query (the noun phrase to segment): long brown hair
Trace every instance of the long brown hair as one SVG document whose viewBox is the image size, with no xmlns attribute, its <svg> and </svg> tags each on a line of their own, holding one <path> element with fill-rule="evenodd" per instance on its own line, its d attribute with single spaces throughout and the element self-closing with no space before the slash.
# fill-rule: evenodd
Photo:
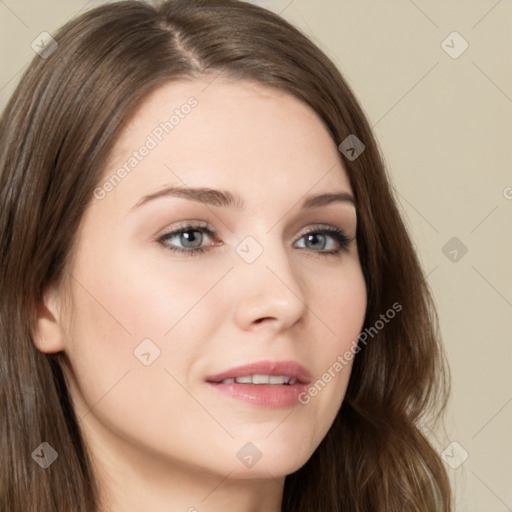
<svg viewBox="0 0 512 512">
<path fill-rule="evenodd" d="M 45 286 L 62 279 L 74 245 L 77 228 L 99 182 L 110 150 L 124 124 L 148 94 L 167 82 L 209 75 L 256 81 L 303 100 L 321 117 L 337 146 L 352 133 L 365 144 L 365 149 L 355 160 L 341 155 L 356 199 L 358 221 L 357 244 L 369 296 L 364 327 L 372 339 L 361 338 L 345 398 L 332 427 L 306 464 L 285 479 L 282 511 L 292 512 L 430 512 L 451 511 L 451 490 L 442 459 L 419 426 L 424 417 L 439 418 L 445 406 L 449 388 L 448 369 L 440 341 L 438 321 L 428 284 L 401 216 L 370 126 L 352 91 L 330 59 L 303 34 L 279 16 L 258 6 L 236 0 L 172 0 L 153 5 L 136 1 L 124 1 L 95 8 L 66 24 L 53 37 L 59 46 L 48 47 L 47 54 L 35 56 L 5 108 L 0 123 L 0 295 L 0 512 L 97 511 L 99 504 L 98 486 L 60 368 L 60 354 L 43 354 L 36 349 L 32 337 L 35 312 Z M 59 461 L 43 471 L 31 454 L 43 441 L 58 449 Z M 374 328 L 393 304 L 399 304 L 402 310 L 381 329 Z"/>
</svg>

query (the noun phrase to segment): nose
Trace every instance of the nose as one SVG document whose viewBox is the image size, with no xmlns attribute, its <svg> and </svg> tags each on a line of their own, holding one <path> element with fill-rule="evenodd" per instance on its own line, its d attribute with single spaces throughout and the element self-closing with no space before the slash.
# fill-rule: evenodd
<svg viewBox="0 0 512 512">
<path fill-rule="evenodd" d="M 306 284 L 298 272 L 293 266 L 288 250 L 281 244 L 274 242 L 272 249 L 265 247 L 262 254 L 250 264 L 242 258 L 238 258 L 231 276 L 236 293 L 234 295 L 236 301 L 235 320 L 238 326 L 243 330 L 270 328 L 276 333 L 284 331 L 303 319 L 308 309 L 306 302 Z"/>
</svg>

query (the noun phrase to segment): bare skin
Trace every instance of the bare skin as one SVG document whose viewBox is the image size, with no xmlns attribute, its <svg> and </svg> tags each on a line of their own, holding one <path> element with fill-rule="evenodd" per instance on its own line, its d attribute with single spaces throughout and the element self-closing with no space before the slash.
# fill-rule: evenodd
<svg viewBox="0 0 512 512">
<path fill-rule="evenodd" d="M 73 311 L 66 310 L 63 287 L 46 289 L 34 341 L 40 351 L 66 353 L 65 375 L 80 423 L 93 456 L 104 501 L 103 512 L 155 512 L 280 511 L 285 477 L 305 464 L 327 433 L 343 401 L 351 369 L 351 362 L 307 403 L 271 409 L 226 396 L 204 382 L 207 376 L 247 363 L 262 360 L 294 360 L 306 367 L 316 382 L 357 337 L 363 325 L 367 298 L 356 242 L 356 207 L 348 200 L 308 209 L 300 209 L 306 196 L 337 192 L 353 193 L 335 143 L 315 112 L 295 98 L 255 83 L 202 80 L 167 84 L 147 98 L 120 134 L 97 192 L 80 223 L 75 257 L 68 265 Z M 170 186 L 218 188 L 239 195 L 246 205 L 244 210 L 201 203 L 181 197 L 164 196 L 134 207 L 144 196 Z M 157 142 L 128 174 L 113 186 L 103 185 L 151 136 Z M 158 141 L 154 129 L 192 96 L 198 101 L 195 107 L 182 110 L 178 124 Z M 236 455 L 249 442 L 256 446 L 262 457 L 250 468 Z M 352 241 L 337 254 L 324 254 L 341 246 L 335 237 L 320 230 L 326 227 L 338 228 Z M 208 225 L 214 236 L 189 228 L 162 241 L 161 236 L 186 224 Z M 193 238 L 205 252 L 189 255 L 171 251 L 169 246 L 191 251 Z M 246 255 L 261 254 L 250 264 L 236 248 L 245 240 Z M 311 230 L 318 238 L 305 236 Z"/>
</svg>

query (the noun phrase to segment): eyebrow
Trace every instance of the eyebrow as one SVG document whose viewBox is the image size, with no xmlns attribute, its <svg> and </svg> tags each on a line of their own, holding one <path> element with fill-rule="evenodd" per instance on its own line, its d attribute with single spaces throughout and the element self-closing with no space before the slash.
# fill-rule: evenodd
<svg viewBox="0 0 512 512">
<path fill-rule="evenodd" d="M 163 189 L 142 197 L 130 210 L 130 212 L 143 205 L 153 200 L 163 197 L 177 197 L 186 199 L 217 207 L 223 207 L 232 208 L 242 212 L 245 208 L 245 203 L 241 197 L 228 191 L 202 187 L 197 188 L 169 186 Z M 302 204 L 302 209 L 309 209 L 328 205 L 337 202 L 347 202 L 355 205 L 355 199 L 350 193 L 343 191 L 335 192 L 306 197 Z"/>
</svg>

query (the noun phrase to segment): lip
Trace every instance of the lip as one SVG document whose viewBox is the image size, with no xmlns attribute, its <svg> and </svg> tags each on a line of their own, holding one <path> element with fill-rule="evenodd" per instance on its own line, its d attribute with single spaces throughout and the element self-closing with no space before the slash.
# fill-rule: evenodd
<svg viewBox="0 0 512 512">
<path fill-rule="evenodd" d="M 307 391 L 311 378 L 309 371 L 299 364 L 293 361 L 261 361 L 233 368 L 221 373 L 207 377 L 206 382 L 211 388 L 222 393 L 226 396 L 247 402 L 251 404 L 269 409 L 273 409 L 296 405 L 299 401 L 299 395 Z M 284 385 L 264 384 L 256 384 L 220 383 L 223 380 L 252 374 L 279 375 L 294 377 L 298 380 L 293 384 Z"/>
<path fill-rule="evenodd" d="M 305 367 L 296 362 L 291 360 L 287 361 L 277 361 L 263 360 L 232 368 L 221 373 L 207 377 L 206 381 L 212 383 L 219 383 L 223 380 L 230 378 L 234 378 L 248 375 L 259 374 L 275 376 L 283 375 L 281 376 L 296 377 L 298 384 L 309 384 L 311 381 L 311 374 Z"/>
</svg>

